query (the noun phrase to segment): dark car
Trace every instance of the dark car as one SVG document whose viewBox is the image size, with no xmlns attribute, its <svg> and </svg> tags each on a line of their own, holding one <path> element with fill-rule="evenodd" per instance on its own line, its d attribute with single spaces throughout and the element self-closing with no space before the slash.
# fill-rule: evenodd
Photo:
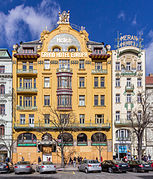
<svg viewBox="0 0 153 179">
<path fill-rule="evenodd" d="M 11 164 L 7 163 L 0 163 L 0 173 L 8 173 L 12 171 L 13 171 L 13 165 L 10 163 Z"/>
<path fill-rule="evenodd" d="M 102 171 L 106 171 L 110 173 L 115 172 L 125 172 L 126 173 L 127 172 L 129 168 L 128 164 L 123 162 L 123 161 L 110 160 L 106 160 L 101 163 L 102 169 Z"/>
<path fill-rule="evenodd" d="M 148 172 L 152 170 L 151 164 L 148 163 L 143 161 L 129 161 L 126 163 L 128 163 L 130 167 L 129 170 L 129 171 L 138 172 Z"/>
</svg>

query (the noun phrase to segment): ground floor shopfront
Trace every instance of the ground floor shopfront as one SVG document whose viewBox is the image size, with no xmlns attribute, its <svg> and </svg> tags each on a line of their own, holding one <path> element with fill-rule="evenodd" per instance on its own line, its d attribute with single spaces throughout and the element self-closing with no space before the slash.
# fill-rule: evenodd
<svg viewBox="0 0 153 179">
<path fill-rule="evenodd" d="M 40 157 L 42 161 L 47 161 L 47 160 L 51 161 L 55 163 L 60 163 L 61 161 L 60 153 L 61 137 L 58 132 L 52 131 L 54 132 L 47 131 L 43 132 L 31 131 L 24 131 L 20 132 L 16 132 L 14 138 L 16 141 L 14 148 L 13 157 L 13 163 L 15 163 L 23 158 L 26 160 L 30 161 L 32 163 L 38 163 L 38 157 Z M 107 160 L 106 159 L 110 160 L 113 158 L 112 149 L 112 142 L 111 133 L 112 132 L 104 130 L 106 131 L 84 131 L 70 132 L 68 131 L 63 134 L 64 145 L 65 161 L 68 162 L 70 158 L 76 157 L 80 157 L 90 159 L 96 159 L 96 157 L 100 158 L 99 151 L 101 151 L 101 155 L 103 160 Z"/>
</svg>

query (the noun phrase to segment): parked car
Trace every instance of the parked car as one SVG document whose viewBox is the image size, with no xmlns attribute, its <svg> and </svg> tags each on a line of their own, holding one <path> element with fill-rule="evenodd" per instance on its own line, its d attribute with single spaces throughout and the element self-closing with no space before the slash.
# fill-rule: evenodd
<svg viewBox="0 0 153 179">
<path fill-rule="evenodd" d="M 78 167 L 79 171 L 84 171 L 85 173 L 92 172 L 101 172 L 101 165 L 99 161 L 95 160 L 83 160 L 82 162 Z"/>
<path fill-rule="evenodd" d="M 146 162 L 142 161 L 131 161 L 133 160 L 126 162 L 128 163 L 130 167 L 129 170 L 135 172 L 148 172 L 152 170 L 152 168 L 150 164 Z"/>
<path fill-rule="evenodd" d="M 110 173 L 117 172 L 125 172 L 126 173 L 127 172 L 129 168 L 128 164 L 123 162 L 123 161 L 110 160 L 106 160 L 101 163 L 102 171 L 106 171 Z"/>
<path fill-rule="evenodd" d="M 46 161 L 43 162 L 39 165 L 37 166 L 36 171 L 40 173 L 41 175 L 41 173 L 50 172 L 56 173 L 56 166 L 51 162 L 46 162 L 48 161 L 44 162 Z"/>
<path fill-rule="evenodd" d="M 148 162 L 151 166 L 151 167 L 153 171 L 153 160 L 149 160 Z"/>
<path fill-rule="evenodd" d="M 15 174 L 22 173 L 32 173 L 32 167 L 29 161 L 19 161 L 21 162 L 17 162 L 17 163 L 14 167 Z"/>
<path fill-rule="evenodd" d="M 13 165 L 10 163 L 2 163 L 1 161 L 0 166 L 0 173 L 4 173 L 2 172 L 8 173 L 12 171 L 13 171 Z"/>
</svg>

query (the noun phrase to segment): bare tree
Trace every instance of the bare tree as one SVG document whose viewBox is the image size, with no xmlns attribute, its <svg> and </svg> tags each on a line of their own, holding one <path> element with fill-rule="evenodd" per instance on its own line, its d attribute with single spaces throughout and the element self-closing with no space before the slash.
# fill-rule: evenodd
<svg viewBox="0 0 153 179">
<path fill-rule="evenodd" d="M 141 160 L 142 152 L 142 144 L 144 132 L 146 128 L 149 124 L 153 123 L 153 118 L 152 111 L 150 109 L 150 103 L 148 102 L 149 94 L 143 93 L 144 92 L 140 92 L 138 93 L 139 99 L 137 108 L 133 110 L 132 114 L 130 119 L 132 128 L 137 138 L 137 145 L 138 155 L 138 159 Z"/>
<path fill-rule="evenodd" d="M 53 125 L 55 129 L 59 134 L 58 137 L 59 135 L 58 139 L 53 139 L 59 147 L 61 155 L 61 166 L 64 167 L 65 165 L 66 156 L 65 158 L 65 152 L 69 150 L 64 150 L 65 146 L 67 146 L 67 144 L 72 143 L 73 146 L 73 139 L 67 134 L 70 134 L 65 132 L 69 132 L 72 133 L 72 132 L 77 130 L 78 129 L 76 123 L 76 119 L 74 114 L 71 110 L 71 112 L 60 112 L 59 110 L 50 108 L 50 117 L 51 115 L 50 121 Z M 71 151 L 71 156 L 73 152 L 74 154 L 74 151 Z"/>
</svg>

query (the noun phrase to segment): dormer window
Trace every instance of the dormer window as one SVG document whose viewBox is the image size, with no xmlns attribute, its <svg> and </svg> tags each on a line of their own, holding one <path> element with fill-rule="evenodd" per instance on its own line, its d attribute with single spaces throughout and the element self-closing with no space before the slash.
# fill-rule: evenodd
<svg viewBox="0 0 153 179">
<path fill-rule="evenodd" d="M 76 48 L 74 47 L 69 47 L 68 50 L 70 52 L 76 52 Z"/>
<path fill-rule="evenodd" d="M 58 47 L 54 47 L 56 48 L 53 48 L 53 52 L 60 52 L 62 50 Z"/>
<path fill-rule="evenodd" d="M 29 53 L 28 54 L 34 53 L 34 48 L 28 47 L 24 48 L 26 47 L 23 48 L 23 53 L 27 53 L 25 54 Z"/>
<path fill-rule="evenodd" d="M 94 53 L 97 54 L 102 54 L 102 48 L 94 48 Z"/>
</svg>

